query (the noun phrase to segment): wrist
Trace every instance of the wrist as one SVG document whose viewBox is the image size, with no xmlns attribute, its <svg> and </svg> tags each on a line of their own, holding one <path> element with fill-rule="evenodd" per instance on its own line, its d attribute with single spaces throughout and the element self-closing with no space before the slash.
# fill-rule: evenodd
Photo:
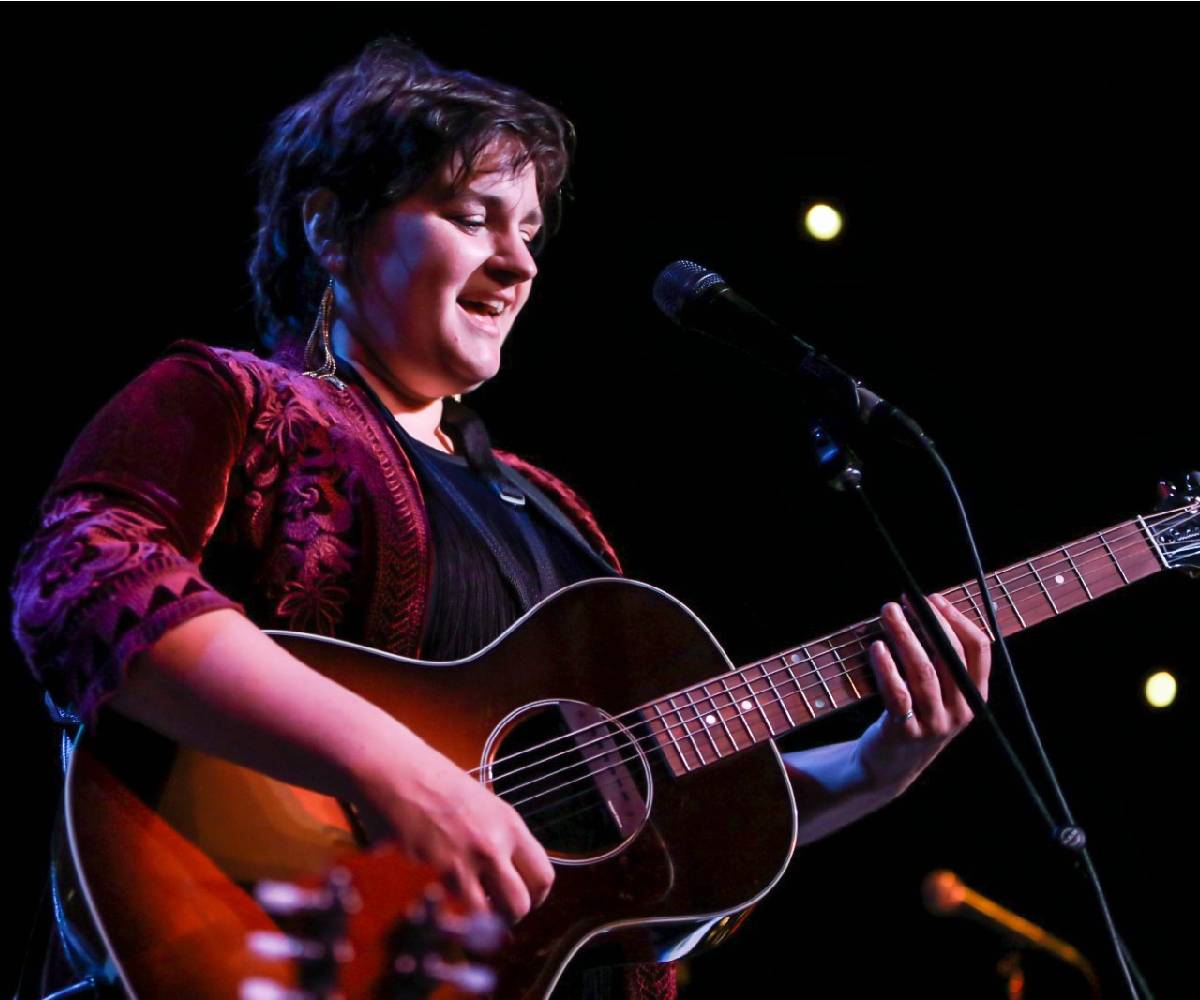
<svg viewBox="0 0 1200 1000">
<path fill-rule="evenodd" d="M 357 805 L 376 809 L 397 796 L 397 786 L 404 784 L 404 776 L 415 767 L 419 769 L 421 759 L 431 749 L 409 729 L 381 709 L 376 709 L 370 718 L 366 719 L 342 745 L 339 752 L 339 765 L 346 799 Z"/>
<path fill-rule="evenodd" d="M 910 741 L 897 740 L 888 730 L 889 720 L 885 713 L 863 732 L 854 745 L 855 766 L 859 771 L 865 787 L 885 801 L 895 798 L 905 791 L 930 762 L 935 754 L 929 753 L 927 748 Z"/>
</svg>

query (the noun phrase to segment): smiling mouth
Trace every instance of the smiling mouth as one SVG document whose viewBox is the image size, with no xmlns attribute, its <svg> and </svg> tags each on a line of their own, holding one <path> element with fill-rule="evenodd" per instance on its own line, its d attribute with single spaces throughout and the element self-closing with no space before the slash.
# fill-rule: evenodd
<svg viewBox="0 0 1200 1000">
<path fill-rule="evenodd" d="M 471 300 L 459 299 L 457 303 L 467 311 L 475 314 L 489 316 L 499 316 L 504 310 L 504 305 L 497 303 L 493 303 Z"/>
<path fill-rule="evenodd" d="M 473 326 L 492 334 L 502 333 L 502 319 L 506 311 L 505 307 L 498 304 L 459 299 L 456 304 Z"/>
</svg>

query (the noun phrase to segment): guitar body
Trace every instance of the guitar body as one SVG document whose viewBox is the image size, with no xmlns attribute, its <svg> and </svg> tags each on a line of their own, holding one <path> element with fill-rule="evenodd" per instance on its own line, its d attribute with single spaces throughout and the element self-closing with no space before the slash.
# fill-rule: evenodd
<svg viewBox="0 0 1200 1000">
<path fill-rule="evenodd" d="M 495 960 L 500 998 L 548 996 L 569 959 L 586 946 L 596 962 L 668 960 L 720 939 L 781 876 L 795 844 L 795 806 L 779 754 L 769 741 L 681 776 L 635 710 L 668 694 L 734 669 L 705 627 L 687 609 L 659 590 L 629 580 L 607 579 L 579 583 L 548 598 L 479 654 L 452 664 L 427 664 L 300 633 L 273 633 L 274 639 L 306 663 L 391 713 L 466 771 L 474 771 L 520 810 L 555 862 L 556 881 L 549 899 L 515 927 L 512 940 Z M 87 734 L 75 754 L 67 782 L 66 827 L 83 897 L 128 990 L 144 995 L 235 996 L 236 982 L 264 971 L 239 945 L 248 931 L 273 926 L 243 887 L 259 879 L 310 879 L 358 844 L 340 804 L 211 757 L 170 745 L 150 774 L 145 754 L 119 753 Z"/>
</svg>

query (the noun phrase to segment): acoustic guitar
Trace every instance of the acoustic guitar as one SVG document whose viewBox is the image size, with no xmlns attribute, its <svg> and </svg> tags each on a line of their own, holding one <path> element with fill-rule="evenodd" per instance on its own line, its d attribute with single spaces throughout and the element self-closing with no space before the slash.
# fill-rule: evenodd
<svg viewBox="0 0 1200 1000">
<path fill-rule="evenodd" d="M 702 621 L 660 589 L 623 578 L 580 582 L 548 597 L 476 655 L 453 663 L 422 663 L 332 639 L 287 632 L 270 633 L 290 653 L 393 714 L 518 810 L 556 865 L 556 881 L 549 899 L 517 925 L 493 962 L 499 998 L 548 997 L 567 962 L 582 953 L 597 963 L 671 960 L 723 939 L 780 878 L 796 843 L 796 809 L 775 739 L 874 694 L 866 648 L 882 631 L 878 619 L 867 620 L 735 669 Z M 232 957 L 246 933 L 275 926 L 247 889 L 261 879 L 310 879 L 359 846 L 355 823 L 339 803 L 201 753 L 170 745 L 149 770 L 147 753 L 130 760 L 85 732 L 73 756 L 66 786 L 65 827 L 78 882 L 78 901 L 111 959 L 113 975 L 130 994 L 228 997 L 247 973 Z M 1166 569 L 1200 569 L 1200 501 L 1191 490 L 1166 493 L 1158 513 L 1134 518 L 1000 570 L 988 578 L 1003 634 L 1012 635 Z M 979 588 L 973 581 L 941 593 L 988 632 Z M 730 863 L 729 844 L 738 844 L 736 864 Z"/>
</svg>

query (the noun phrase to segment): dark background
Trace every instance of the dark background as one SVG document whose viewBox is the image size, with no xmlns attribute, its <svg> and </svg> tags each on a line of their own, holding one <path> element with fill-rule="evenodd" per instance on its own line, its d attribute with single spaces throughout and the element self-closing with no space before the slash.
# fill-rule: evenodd
<svg viewBox="0 0 1200 1000">
<path fill-rule="evenodd" d="M 104 22 L 50 24 L 14 63 L 9 245 L 22 265 L 9 320 L 10 439 L 16 446 L 4 564 L 8 568 L 63 453 L 91 413 L 178 336 L 243 347 L 254 338 L 244 265 L 254 227 L 252 161 L 269 119 L 382 32 L 405 33 L 439 60 L 516 83 L 565 110 L 579 130 L 574 196 L 497 379 L 472 397 L 498 442 L 552 468 L 588 498 L 634 576 L 662 586 L 692 607 L 741 663 L 872 614 L 900 588 L 862 514 L 807 470 L 795 401 L 736 359 L 675 329 L 655 312 L 648 291 L 658 269 L 680 256 L 699 259 L 921 421 L 956 474 L 988 565 L 1001 566 L 1150 509 L 1155 481 L 1200 466 L 1195 417 L 1195 84 L 1181 29 L 1164 11 L 1097 13 L 1053 31 L 995 8 L 947 9 L 917 25 L 863 4 L 844 22 L 799 7 L 779 21 L 717 7 L 542 5 L 504 9 L 459 4 L 376 21 L 354 8 L 237 8 L 287 20 L 256 29 L 205 6 L 150 10 L 133 33 Z M 685 997 L 724 997 L 739 989 L 766 995 L 1000 997 L 992 967 L 1006 950 L 990 930 L 925 914 L 918 893 L 923 874 L 941 866 L 1075 944 L 1101 968 L 1108 995 L 1120 995 L 1090 889 L 1048 837 L 985 733 L 973 727 L 896 804 L 809 848 L 734 941 L 692 962 Z M 1165 574 L 1013 641 L 1014 656 L 1079 820 L 1087 827 L 1117 921 L 1159 997 L 1179 996 L 1190 979 L 1178 907 L 1190 904 L 1197 870 L 1185 805 L 1195 759 L 1196 585 Z M 39 889 L 56 780 L 38 693 L 10 642 L 7 711 L 17 803 L 12 915 L 23 925 Z M 868 483 L 927 586 L 940 589 L 969 574 L 945 491 L 916 455 L 863 444 Z M 797 214 L 814 196 L 833 200 L 848 218 L 841 241 L 819 246 L 798 236 Z M 1180 700 L 1165 712 L 1145 707 L 1141 681 L 1160 666 L 1177 672 Z M 1073 978 L 1031 958 L 1029 997 L 1082 995 Z M 864 707 L 801 736 L 797 745 L 854 737 L 874 716 Z M 995 680 L 994 706 L 1005 724 L 1018 727 L 1006 681 Z M 693 25 L 650 30 L 640 21 L 686 16 Z M 17 930 L 4 954 L 22 951 Z"/>
</svg>

